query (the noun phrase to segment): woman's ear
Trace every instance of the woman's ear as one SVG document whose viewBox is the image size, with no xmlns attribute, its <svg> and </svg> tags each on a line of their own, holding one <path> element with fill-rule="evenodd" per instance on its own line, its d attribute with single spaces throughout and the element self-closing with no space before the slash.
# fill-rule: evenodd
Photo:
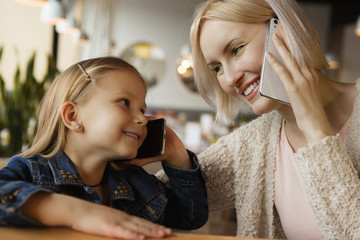
<svg viewBox="0 0 360 240">
<path fill-rule="evenodd" d="M 77 132 L 82 131 L 82 126 L 80 122 L 79 111 L 78 106 L 74 103 L 69 101 L 64 103 L 61 109 L 61 114 L 62 120 L 65 126 L 69 129 Z"/>
</svg>

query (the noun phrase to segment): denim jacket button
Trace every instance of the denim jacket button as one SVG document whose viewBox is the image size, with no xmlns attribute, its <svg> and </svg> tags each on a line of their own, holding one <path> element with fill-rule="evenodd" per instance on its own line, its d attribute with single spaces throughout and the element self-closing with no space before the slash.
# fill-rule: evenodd
<svg viewBox="0 0 360 240">
<path fill-rule="evenodd" d="M 11 204 L 15 202 L 16 200 L 16 196 L 11 193 L 9 194 L 7 194 L 1 197 L 1 202 L 4 204 Z"/>
</svg>

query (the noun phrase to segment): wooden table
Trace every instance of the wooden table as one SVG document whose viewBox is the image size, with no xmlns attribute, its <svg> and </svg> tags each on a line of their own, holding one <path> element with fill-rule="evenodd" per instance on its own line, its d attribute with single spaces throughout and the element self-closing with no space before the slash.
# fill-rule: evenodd
<svg viewBox="0 0 360 240">
<path fill-rule="evenodd" d="M 72 229 L 60 228 L 10 228 L 0 227 L 0 239 L 3 240 L 108 240 L 113 238 L 108 238 L 99 236 L 91 235 L 71 230 Z M 250 240 L 249 238 L 240 238 L 228 236 L 210 235 L 200 234 L 178 233 L 173 233 L 172 236 L 162 239 L 169 240 Z M 255 240 L 257 239 L 250 239 Z"/>
</svg>

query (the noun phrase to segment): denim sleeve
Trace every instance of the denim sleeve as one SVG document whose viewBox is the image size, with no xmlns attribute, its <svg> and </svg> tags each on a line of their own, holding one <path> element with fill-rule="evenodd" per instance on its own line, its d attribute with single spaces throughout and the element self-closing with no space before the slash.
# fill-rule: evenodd
<svg viewBox="0 0 360 240">
<path fill-rule="evenodd" d="M 30 196 L 37 192 L 42 191 L 49 191 L 49 190 L 41 188 L 31 183 L 32 180 L 30 172 L 30 164 L 24 159 L 20 157 L 14 157 L 10 161 L 6 167 L 0 170 L 0 226 L 25 227 L 42 226 L 38 224 L 21 216 L 20 209 Z"/>
<path fill-rule="evenodd" d="M 188 153 L 192 162 L 194 169 L 190 170 L 186 170 L 172 167 L 162 161 L 163 168 L 169 179 L 170 187 L 167 191 L 167 196 L 169 200 L 167 206 L 163 224 L 168 227 L 186 230 L 190 230 L 199 228 L 207 222 L 208 218 L 208 209 L 207 196 L 205 184 L 206 177 L 199 164 L 195 154 L 188 150 Z"/>
</svg>

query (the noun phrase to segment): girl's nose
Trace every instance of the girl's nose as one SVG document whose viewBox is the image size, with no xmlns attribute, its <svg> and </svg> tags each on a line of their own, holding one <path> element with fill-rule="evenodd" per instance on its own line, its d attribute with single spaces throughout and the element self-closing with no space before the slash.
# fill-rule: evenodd
<svg viewBox="0 0 360 240">
<path fill-rule="evenodd" d="M 139 112 L 141 113 L 138 113 L 136 117 L 135 116 L 136 123 L 142 125 L 140 126 L 145 126 L 147 124 L 148 120 L 146 116 L 145 116 L 143 112 Z"/>
</svg>

